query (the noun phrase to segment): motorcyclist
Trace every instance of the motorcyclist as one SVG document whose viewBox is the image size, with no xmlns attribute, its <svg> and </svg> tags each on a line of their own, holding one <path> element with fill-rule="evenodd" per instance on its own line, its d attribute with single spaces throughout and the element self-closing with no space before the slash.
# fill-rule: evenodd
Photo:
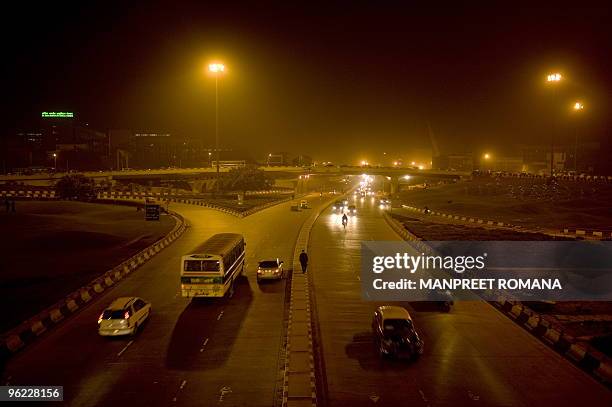
<svg viewBox="0 0 612 407">
<path fill-rule="evenodd" d="M 346 213 L 344 213 L 342 217 L 342 222 L 343 226 L 346 226 L 348 222 L 348 217 Z"/>
</svg>

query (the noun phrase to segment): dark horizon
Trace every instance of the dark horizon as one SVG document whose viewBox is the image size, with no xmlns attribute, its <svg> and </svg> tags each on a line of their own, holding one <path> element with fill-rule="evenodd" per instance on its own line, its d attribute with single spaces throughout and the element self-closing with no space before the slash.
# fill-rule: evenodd
<svg viewBox="0 0 612 407">
<path fill-rule="evenodd" d="M 288 6 L 190 5 L 151 4 L 123 5 L 79 5 L 69 9 L 50 6 L 16 10 L 11 17 L 8 75 L 8 112 L 3 138 L 43 111 L 75 111 L 77 118 L 99 129 L 126 128 L 138 132 L 168 132 L 214 143 L 214 80 L 203 73 L 205 65 L 218 57 L 229 69 L 220 82 L 220 130 L 222 147 L 241 147 L 259 156 L 269 151 L 287 151 L 312 155 L 315 159 L 351 162 L 363 158 L 375 163 L 385 151 L 401 156 L 416 148 L 430 148 L 426 125 L 430 122 L 441 149 L 451 152 L 466 150 L 508 151 L 514 143 L 548 144 L 552 127 L 560 143 L 572 138 L 579 127 L 582 139 L 606 143 L 611 134 L 612 126 L 606 114 L 612 105 L 611 8 L 603 6 L 514 8 L 501 11 L 495 8 L 402 6 L 390 2 L 383 5 Z M 554 96 L 544 81 L 547 72 L 561 71 L 565 79 Z M 571 112 L 570 104 L 576 99 L 586 104 L 580 118 Z"/>
</svg>

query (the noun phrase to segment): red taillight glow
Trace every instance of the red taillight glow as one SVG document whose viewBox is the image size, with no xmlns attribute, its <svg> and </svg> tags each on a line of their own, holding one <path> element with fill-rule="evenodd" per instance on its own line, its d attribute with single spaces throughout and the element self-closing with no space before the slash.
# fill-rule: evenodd
<svg viewBox="0 0 612 407">
<path fill-rule="evenodd" d="M 126 311 L 124 314 L 124 319 L 127 319 L 125 320 L 129 319 L 130 315 L 128 314 L 130 313 Z"/>
</svg>

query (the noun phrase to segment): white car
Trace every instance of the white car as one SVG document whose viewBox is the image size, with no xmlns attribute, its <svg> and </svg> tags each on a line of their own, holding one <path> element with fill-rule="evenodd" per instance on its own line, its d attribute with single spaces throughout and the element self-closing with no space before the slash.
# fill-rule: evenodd
<svg viewBox="0 0 612 407">
<path fill-rule="evenodd" d="M 138 297 L 120 297 L 113 301 L 100 315 L 98 319 L 98 333 L 102 336 L 134 335 L 150 315 L 151 311 L 151 304 Z"/>
<path fill-rule="evenodd" d="M 258 266 L 257 273 L 257 283 L 264 279 L 279 279 L 283 278 L 283 266 L 284 262 L 278 259 L 272 260 L 266 260 L 260 261 Z"/>
</svg>

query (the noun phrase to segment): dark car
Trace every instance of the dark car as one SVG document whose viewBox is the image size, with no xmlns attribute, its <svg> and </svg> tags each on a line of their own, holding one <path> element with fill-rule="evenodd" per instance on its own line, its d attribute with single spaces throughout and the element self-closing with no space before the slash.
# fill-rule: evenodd
<svg viewBox="0 0 612 407">
<path fill-rule="evenodd" d="M 423 353 L 424 343 L 420 338 L 416 331 L 411 317 L 407 310 L 401 307 L 395 306 L 379 306 L 375 312 L 373 317 L 372 326 L 375 344 L 381 356 L 390 356 L 400 358 L 408 358 L 413 359 L 417 358 Z"/>
</svg>

